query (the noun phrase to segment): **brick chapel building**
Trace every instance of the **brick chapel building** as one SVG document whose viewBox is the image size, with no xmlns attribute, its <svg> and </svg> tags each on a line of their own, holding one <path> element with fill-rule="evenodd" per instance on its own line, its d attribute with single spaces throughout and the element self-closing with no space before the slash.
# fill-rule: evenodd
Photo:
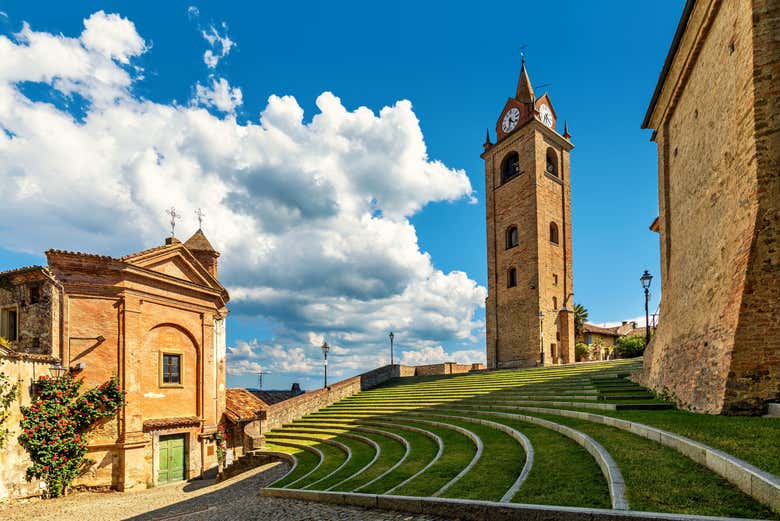
<svg viewBox="0 0 780 521">
<path fill-rule="evenodd" d="M 27 484 L 23 475 L 29 460 L 18 442 L 18 406 L 29 403 L 32 382 L 41 375 L 48 375 L 52 364 L 61 364 L 85 381 L 85 389 L 97 386 L 116 376 L 126 393 L 126 404 L 117 417 L 95 429 L 89 436 L 89 458 L 97 462 L 75 484 L 108 486 L 124 490 L 195 477 L 217 465 L 213 435 L 225 409 L 225 322 L 228 293 L 218 280 L 217 261 L 219 256 L 200 229 L 185 244 L 172 236 L 161 246 L 118 258 L 101 255 L 55 250 L 46 251 L 47 265 L 22 268 L 0 273 L 0 335 L 10 341 L 10 346 L 0 349 L 0 369 L 20 384 L 19 402 L 7 425 L 14 429 L 0 461 L 0 497 L 29 495 L 38 483 Z"/>
<path fill-rule="evenodd" d="M 484 147 L 487 228 L 488 296 L 486 302 L 487 342 L 487 364 L 489 368 L 523 367 L 574 362 L 574 331 L 570 183 L 570 152 L 573 148 L 566 124 L 562 135 L 556 131 L 557 116 L 548 94 L 536 97 L 523 61 L 515 96 L 508 99 L 496 124 L 497 142 L 491 144 L 489 132 Z"/>
<path fill-rule="evenodd" d="M 690 410 L 711 413 L 744 414 L 762 413 L 768 400 L 780 400 L 780 157 L 780 0 L 688 0 L 642 126 L 652 129 L 658 152 L 659 215 L 651 228 L 660 234 L 662 300 L 658 330 L 644 356 L 644 369 L 639 378 L 643 384 L 668 393 Z"/>
</svg>

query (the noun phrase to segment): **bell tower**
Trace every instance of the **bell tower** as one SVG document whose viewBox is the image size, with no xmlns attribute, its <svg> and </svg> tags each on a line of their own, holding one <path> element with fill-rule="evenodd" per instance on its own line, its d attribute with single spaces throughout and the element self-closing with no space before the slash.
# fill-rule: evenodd
<svg viewBox="0 0 780 521">
<path fill-rule="evenodd" d="M 575 362 L 574 345 L 570 186 L 570 152 L 573 148 L 566 123 L 562 135 L 556 131 L 557 116 L 548 94 L 536 97 L 523 60 L 515 96 L 507 100 L 496 124 L 496 143 L 491 143 L 489 130 L 484 147 L 487 229 L 488 293 L 486 304 L 487 348 L 487 364 L 489 368 L 525 367 Z"/>
</svg>

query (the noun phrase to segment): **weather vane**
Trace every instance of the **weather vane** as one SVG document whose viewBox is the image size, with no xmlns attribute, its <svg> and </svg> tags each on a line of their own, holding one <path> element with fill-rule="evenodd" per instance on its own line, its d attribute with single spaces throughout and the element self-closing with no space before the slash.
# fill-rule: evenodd
<svg viewBox="0 0 780 521">
<path fill-rule="evenodd" d="M 521 45 L 519 49 L 520 49 L 521 63 L 525 64 L 525 54 L 524 50 L 528 47 L 526 46 L 528 45 L 524 44 L 522 45 Z"/>
<path fill-rule="evenodd" d="M 177 213 L 176 209 L 172 205 L 172 207 L 165 211 L 170 217 L 171 233 L 171 237 L 174 237 L 174 234 L 176 222 L 177 219 L 181 219 L 181 215 Z"/>
<path fill-rule="evenodd" d="M 200 208 L 199 208 L 194 212 L 197 217 L 199 225 L 199 229 L 202 229 L 202 222 L 204 215 L 205 217 L 205 212 Z"/>
</svg>

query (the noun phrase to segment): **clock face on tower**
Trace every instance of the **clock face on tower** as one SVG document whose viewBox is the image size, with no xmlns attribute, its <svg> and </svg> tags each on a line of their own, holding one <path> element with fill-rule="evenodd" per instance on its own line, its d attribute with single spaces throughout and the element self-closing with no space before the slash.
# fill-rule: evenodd
<svg viewBox="0 0 780 521">
<path fill-rule="evenodd" d="M 503 132 L 507 133 L 513 130 L 519 121 L 520 113 L 517 108 L 512 108 L 508 111 L 507 111 L 502 121 L 502 128 Z"/>
<path fill-rule="evenodd" d="M 551 111 L 547 105 L 543 103 L 539 108 L 539 113 L 542 123 L 551 128 L 552 128 L 553 122 Z"/>
</svg>

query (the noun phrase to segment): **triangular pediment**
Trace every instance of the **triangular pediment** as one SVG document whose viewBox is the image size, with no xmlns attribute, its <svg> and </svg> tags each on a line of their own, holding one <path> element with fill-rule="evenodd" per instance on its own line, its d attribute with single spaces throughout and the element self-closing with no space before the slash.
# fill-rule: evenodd
<svg viewBox="0 0 780 521">
<path fill-rule="evenodd" d="M 190 264 L 185 261 L 182 256 L 177 255 L 143 267 L 159 273 L 162 273 L 180 279 L 199 284 L 208 285 L 205 281 Z"/>
<path fill-rule="evenodd" d="M 124 261 L 134 266 L 166 275 L 184 281 L 218 290 L 224 292 L 224 288 L 181 243 L 156 249 L 136 255 L 126 257 Z"/>
</svg>

